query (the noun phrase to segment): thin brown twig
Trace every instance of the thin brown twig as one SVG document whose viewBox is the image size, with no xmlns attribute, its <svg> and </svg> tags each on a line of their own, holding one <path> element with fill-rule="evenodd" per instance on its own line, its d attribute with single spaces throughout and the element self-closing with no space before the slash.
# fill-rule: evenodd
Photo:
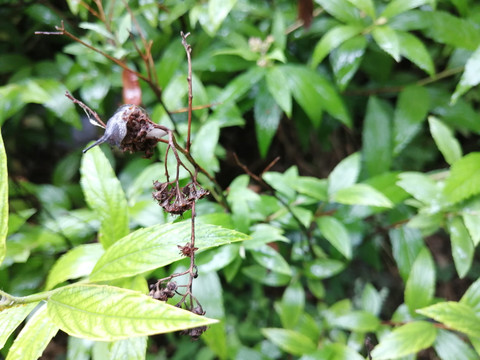
<svg viewBox="0 0 480 360">
<path fill-rule="evenodd" d="M 184 34 L 181 30 L 182 44 L 185 49 L 187 57 L 188 69 L 187 81 L 188 83 L 188 130 L 187 135 L 186 148 L 187 152 L 190 152 L 191 140 L 191 133 L 192 111 L 193 90 L 192 81 L 192 76 L 191 53 L 191 46 L 187 42 L 187 37 L 191 34 L 189 33 Z"/>
<path fill-rule="evenodd" d="M 103 128 L 106 128 L 106 126 L 104 122 L 103 122 L 98 114 L 82 102 L 73 97 L 68 91 L 65 94 L 65 96 L 71 100 L 72 102 L 77 104 L 86 112 L 88 117 L 91 117 L 87 114 L 89 113 L 94 116 L 94 117 Z"/>
</svg>

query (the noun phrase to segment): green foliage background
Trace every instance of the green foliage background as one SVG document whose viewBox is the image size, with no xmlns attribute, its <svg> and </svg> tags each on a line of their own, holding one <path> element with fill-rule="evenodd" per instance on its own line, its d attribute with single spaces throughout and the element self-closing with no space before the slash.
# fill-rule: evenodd
<svg viewBox="0 0 480 360">
<path fill-rule="evenodd" d="M 472 0 L 315 0 L 311 27 L 302 26 L 297 7 L 309 1 L 192 0 L 130 1 L 131 14 L 120 1 L 103 1 L 107 21 L 95 18 L 86 6 L 98 11 L 96 1 L 2 2 L 0 32 L 0 123 L 2 127 L 0 174 L 0 289 L 29 304 L 10 308 L 2 298 L 0 317 L 0 352 L 8 359 L 37 359 L 49 343 L 64 344 L 53 355 L 68 359 L 283 359 L 381 359 L 478 359 L 480 355 L 480 285 L 476 248 L 480 241 L 480 155 L 478 151 L 480 59 L 480 4 Z M 162 92 L 162 105 L 148 85 L 140 81 L 143 104 L 155 122 L 177 129 L 179 142 L 186 140 L 187 113 L 166 114 L 187 106 L 186 57 L 179 33 L 189 31 L 192 49 L 194 106 L 203 106 L 194 112 L 192 156 L 224 187 L 220 191 L 203 175 L 198 180 L 215 195 L 198 203 L 199 273 L 193 290 L 214 323 L 198 342 L 168 332 L 212 321 L 179 313 L 146 297 L 148 282 L 189 266 L 175 247 L 189 241 L 188 222 L 166 216 L 151 198 L 152 180 L 163 180 L 164 143 L 151 160 L 113 151 L 106 145 L 82 155 L 81 150 L 98 135 L 64 94 L 67 89 L 107 119 L 121 102 L 122 69 L 98 53 L 64 36 L 33 36 L 34 31 L 51 31 L 63 21 L 68 32 L 144 74 L 147 68 L 134 47 L 143 47 L 138 29 L 151 44 L 156 73 Z M 234 152 L 249 170 L 262 176 L 254 182 L 234 160 Z M 139 317 L 126 321 L 134 308 Z M 40 301 L 37 312 L 22 323 Z M 262 172 L 279 155 L 279 162 Z M 180 175 L 187 182 L 187 171 Z"/>
</svg>

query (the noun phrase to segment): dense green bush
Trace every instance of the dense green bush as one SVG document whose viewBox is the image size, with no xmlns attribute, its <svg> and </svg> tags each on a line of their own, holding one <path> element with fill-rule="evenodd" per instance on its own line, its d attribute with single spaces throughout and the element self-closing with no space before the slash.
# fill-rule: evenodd
<svg viewBox="0 0 480 360">
<path fill-rule="evenodd" d="M 65 3 L 8 2 L 1 7 L 0 80 L 0 121 L 3 138 L 0 148 L 0 286 L 0 343 L 5 359 L 37 359 L 40 355 L 70 359 L 284 359 L 478 359 L 480 352 L 480 285 L 474 251 L 480 240 L 480 154 L 477 150 L 480 116 L 476 111 L 480 78 L 480 4 L 472 0 L 337 0 L 264 1 L 236 0 L 133 1 L 129 3 L 69 0 Z M 212 195 L 195 203 L 196 264 L 199 277 L 193 278 L 193 293 L 204 311 L 183 311 L 147 296 L 148 284 L 188 269 L 191 261 L 178 251 L 191 239 L 191 210 L 180 216 L 167 215 L 151 197 L 153 180 L 166 181 L 164 158 L 170 174 L 176 173 L 176 157 L 159 142 L 151 159 L 110 149 L 106 144 L 82 154 L 81 150 L 96 136 L 81 109 L 63 95 L 68 91 L 107 119 L 121 103 L 127 89 L 136 93 L 153 121 L 174 130 L 185 168 L 180 168 L 178 186 L 186 186 L 199 168 L 198 181 Z M 187 59 L 180 32 L 190 32 L 194 117 L 190 128 L 186 108 L 188 104 Z M 196 339 L 192 329 L 210 324 L 197 343 L 172 331 L 182 330 Z M 139 83 L 126 79 L 125 67 L 137 72 Z M 56 25 L 64 35 L 34 35 L 34 31 L 54 31 Z M 182 299 L 177 295 L 167 303 L 175 305 Z M 188 279 L 178 278 L 178 285 L 186 285 Z M 192 148 L 186 140 L 191 129 Z"/>
</svg>

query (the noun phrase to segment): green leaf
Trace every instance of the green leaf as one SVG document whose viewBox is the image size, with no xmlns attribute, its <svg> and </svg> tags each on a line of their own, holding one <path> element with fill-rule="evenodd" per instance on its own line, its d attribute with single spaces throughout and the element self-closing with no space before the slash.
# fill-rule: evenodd
<svg viewBox="0 0 480 360">
<path fill-rule="evenodd" d="M 474 53 L 470 57 L 465 65 L 465 69 L 457 86 L 451 98 L 451 103 L 455 103 L 459 97 L 464 94 L 474 86 L 478 85 L 480 82 L 480 47 L 478 47 Z"/>
<path fill-rule="evenodd" d="M 254 108 L 255 130 L 258 145 L 261 157 L 264 158 L 267 154 L 272 140 L 277 130 L 281 117 L 281 111 L 274 98 L 267 90 L 266 82 L 262 82 L 258 93 L 255 99 Z"/>
<path fill-rule="evenodd" d="M 326 11 L 334 17 L 343 22 L 348 23 L 354 23 L 360 21 L 360 15 L 358 10 L 350 3 L 346 0 L 338 0 L 334 1 L 328 0 L 317 0 L 316 2 L 320 4 Z"/>
<path fill-rule="evenodd" d="M 109 359 L 112 360 L 122 359 L 129 360 L 144 360 L 146 355 L 147 343 L 147 336 L 141 337 L 133 337 L 116 341 L 110 344 L 110 348 Z"/>
<path fill-rule="evenodd" d="M 267 269 L 281 274 L 290 275 L 292 274 L 292 270 L 286 261 L 279 253 L 271 247 L 267 245 L 264 245 L 258 248 L 250 250 L 255 261 Z"/>
<path fill-rule="evenodd" d="M 424 87 L 416 86 L 408 86 L 400 93 L 394 113 L 393 132 L 393 138 L 394 154 L 398 155 L 408 144 L 419 131 L 423 122 L 427 115 L 429 108 L 429 96 L 428 92 Z"/>
<path fill-rule="evenodd" d="M 289 86 L 295 99 L 309 117 L 314 125 L 319 125 L 321 119 L 322 109 L 324 109 L 333 117 L 350 127 L 351 125 L 351 118 L 341 98 L 335 89 L 324 77 L 314 70 L 305 67 L 294 65 L 284 65 L 279 67 L 285 74 L 287 78 L 287 86 Z"/>
<path fill-rule="evenodd" d="M 316 68 L 329 53 L 343 43 L 349 39 L 359 34 L 363 30 L 363 26 L 351 25 L 338 25 L 327 32 L 317 44 L 314 49 L 312 56 L 311 65 L 312 68 Z"/>
<path fill-rule="evenodd" d="M 198 163 L 198 164 L 211 173 L 219 171 L 219 163 L 215 152 L 220 134 L 220 124 L 216 121 L 210 121 L 203 124 L 197 132 L 192 143 L 192 155 Z"/>
<path fill-rule="evenodd" d="M 380 325 L 380 321 L 378 317 L 368 312 L 364 311 L 351 311 L 344 315 L 335 318 L 329 321 L 330 325 L 334 327 L 338 327 L 352 331 L 359 332 L 373 332 L 377 330 Z"/>
<path fill-rule="evenodd" d="M 298 193 L 303 194 L 317 200 L 321 201 L 325 201 L 328 199 L 327 192 L 327 182 L 325 179 L 321 179 L 314 177 L 302 176 L 292 183 L 292 186 Z"/>
<path fill-rule="evenodd" d="M 363 155 L 367 171 L 371 177 L 380 174 L 389 170 L 392 160 L 391 119 L 392 121 L 391 110 L 387 103 L 372 96 L 368 101 L 363 130 Z"/>
<path fill-rule="evenodd" d="M 330 63 L 335 76 L 335 79 L 340 91 L 343 91 L 347 86 L 357 71 L 360 65 L 364 55 L 367 43 L 367 41 L 363 35 L 358 35 L 346 41 L 330 53 Z"/>
<path fill-rule="evenodd" d="M 59 258 L 49 272 L 46 284 L 46 290 L 50 290 L 57 285 L 67 280 L 74 279 L 89 275 L 94 267 L 99 258 L 103 255 L 104 251 L 103 246 L 98 243 L 93 244 L 88 244 L 77 246 Z"/>
<path fill-rule="evenodd" d="M 455 203 L 459 202 L 480 193 L 480 152 L 473 152 L 463 157 L 452 165 L 450 174 L 446 181 L 444 192 L 449 199 L 450 200 Z"/>
<path fill-rule="evenodd" d="M 188 220 L 172 224 L 162 224 L 138 230 L 121 239 L 111 246 L 99 260 L 94 268 L 90 277 L 90 281 L 102 281 L 137 275 L 169 264 L 183 258 L 177 246 L 183 246 L 190 241 L 191 222 Z M 247 235 L 234 231 L 211 225 L 197 224 L 195 228 L 195 245 L 200 251 L 210 248 L 230 243 L 250 239 Z"/>
<path fill-rule="evenodd" d="M 16 338 L 5 360 L 36 360 L 41 357 L 44 350 L 58 331 L 58 327 L 53 323 L 47 314 L 47 305 L 40 307 L 30 319 Z"/>
<path fill-rule="evenodd" d="M 0 311 L 0 327 L 2 330 L 0 334 L 0 349 L 2 349 L 9 337 L 13 332 L 23 321 L 27 316 L 38 304 L 38 303 L 31 303 L 8 308 Z"/>
<path fill-rule="evenodd" d="M 416 353 L 431 346 L 435 340 L 437 334 L 437 330 L 434 325 L 434 324 L 423 321 L 416 321 L 399 327 L 395 329 L 390 333 L 381 339 L 379 344 L 374 348 L 371 354 L 373 358 L 377 360 L 388 359 L 395 359 L 412 354 Z"/>
<path fill-rule="evenodd" d="M 317 279 L 324 279 L 332 277 L 341 272 L 345 268 L 345 264 L 340 261 L 332 259 L 318 259 L 313 261 L 306 264 L 305 273 L 307 277 Z"/>
<path fill-rule="evenodd" d="M 310 353 L 316 350 L 316 345 L 306 336 L 296 331 L 278 328 L 263 328 L 262 331 L 263 335 L 272 342 L 284 351 L 295 356 L 299 356 Z"/>
<path fill-rule="evenodd" d="M 480 222 L 479 215 L 478 215 L 475 210 L 473 213 L 469 213 L 465 212 L 462 215 L 463 220 L 467 229 L 468 229 L 470 235 L 475 248 L 480 242 Z"/>
<path fill-rule="evenodd" d="M 431 0 L 394 0 L 389 2 L 381 14 L 380 17 L 391 18 L 405 12 L 411 9 L 421 6 L 425 4 L 431 3 Z"/>
<path fill-rule="evenodd" d="M 401 31 L 396 32 L 399 41 L 400 49 L 400 54 L 416 65 L 421 69 L 431 76 L 435 74 L 434 64 L 431 56 L 423 42 L 414 35 L 410 33 Z"/>
<path fill-rule="evenodd" d="M 125 42 L 129 37 L 132 30 L 132 20 L 131 22 L 132 17 L 130 13 L 126 13 L 121 19 L 119 22 L 117 34 L 116 33 L 119 45 L 120 44 L 124 44 Z"/>
<path fill-rule="evenodd" d="M 266 72 L 265 68 L 257 67 L 251 67 L 249 70 L 234 78 L 234 80 L 230 81 L 226 87 L 222 91 L 218 97 L 215 101 L 217 103 L 222 103 L 226 104 L 233 101 L 236 101 L 242 97 L 258 82 L 263 78 Z"/>
<path fill-rule="evenodd" d="M 90 208 L 96 211 L 101 222 L 99 234 L 99 239 L 103 246 L 107 248 L 129 232 L 128 215 L 128 207 L 124 192 L 119 181 L 116 177 L 112 168 L 108 160 L 98 146 L 85 153 L 82 159 L 81 170 L 81 178 L 80 182 L 87 202 Z"/>
<path fill-rule="evenodd" d="M 328 177 L 328 193 L 330 196 L 334 195 L 337 191 L 342 189 L 347 188 L 355 184 L 358 178 L 360 172 L 361 166 L 361 157 L 360 153 L 356 152 L 341 160 L 333 170 Z"/>
<path fill-rule="evenodd" d="M 304 310 L 305 304 L 305 292 L 300 282 L 297 281 L 287 287 L 284 292 L 282 298 L 280 302 L 276 308 L 279 314 L 281 322 L 283 327 L 287 329 L 293 329 L 297 325 Z"/>
<path fill-rule="evenodd" d="M 406 172 L 398 174 L 399 180 L 396 184 L 409 193 L 416 199 L 424 203 L 425 204 L 429 204 L 433 207 L 441 206 L 441 202 L 442 198 L 441 188 L 433 179 L 426 175 L 422 173 L 416 172 Z"/>
<path fill-rule="evenodd" d="M 360 10 L 367 14 L 367 15 L 373 19 L 375 19 L 376 15 L 375 6 L 372 0 L 348 0 L 348 1 Z"/>
<path fill-rule="evenodd" d="M 398 37 L 395 30 L 394 30 L 388 26 L 384 25 L 385 26 L 379 26 L 374 28 L 372 32 L 372 36 L 375 41 L 383 50 L 389 54 L 398 62 L 400 61 L 400 45 Z"/>
<path fill-rule="evenodd" d="M 441 302 L 422 309 L 417 310 L 417 312 L 434 320 L 444 324 L 449 328 L 466 334 L 473 337 L 480 337 L 480 319 L 473 310 L 473 309 L 466 305 L 465 304 L 451 301 L 452 302 Z"/>
<path fill-rule="evenodd" d="M 450 331 L 439 329 L 437 333 L 437 337 L 434 344 L 434 348 L 436 353 L 440 355 L 442 360 L 456 360 L 461 353 L 462 358 L 466 360 L 478 360 L 479 356 L 475 352 L 468 344 L 466 341 L 456 334 Z"/>
<path fill-rule="evenodd" d="M 322 348 L 318 350 L 311 354 L 302 356 L 301 360 L 321 360 L 325 359 L 334 360 L 365 360 L 365 357 L 362 356 L 357 352 L 351 348 L 344 344 L 337 342 L 331 343 L 322 345 Z"/>
<path fill-rule="evenodd" d="M 202 24 L 207 32 L 210 36 L 214 36 L 217 31 L 237 2 L 237 0 L 211 0 L 208 4 L 208 8 L 209 22 Z"/>
<path fill-rule="evenodd" d="M 430 305 L 434 296 L 435 288 L 435 264 L 428 248 L 424 247 L 417 256 L 414 262 L 405 287 L 405 302 L 412 314 L 413 314 L 416 309 Z"/>
<path fill-rule="evenodd" d="M 47 305 L 49 318 L 61 329 L 70 335 L 88 339 L 103 341 L 110 341 L 128 338 L 134 336 L 144 336 L 181 330 L 215 323 L 217 321 L 203 317 L 156 300 L 139 292 L 109 286 L 89 285 L 77 285 L 58 289 L 48 300 Z"/>
<path fill-rule="evenodd" d="M 402 227 L 389 230 L 389 235 L 392 248 L 392 253 L 398 267 L 401 276 L 406 283 L 414 262 L 424 245 L 423 237 L 419 230 L 406 226 L 402 226 Z"/>
<path fill-rule="evenodd" d="M 275 100 L 276 102 L 290 119 L 292 115 L 292 95 L 289 87 L 284 85 L 287 83 L 287 79 L 284 73 L 280 67 L 274 66 L 267 71 L 266 77 L 266 81 L 268 90 Z"/>
<path fill-rule="evenodd" d="M 346 188 L 339 190 L 335 193 L 333 197 L 333 201 L 343 204 L 352 205 L 360 205 L 371 206 L 384 207 L 388 208 L 393 207 L 393 203 L 384 195 L 380 192 L 369 185 L 365 184 L 356 184 Z"/>
<path fill-rule="evenodd" d="M 429 116 L 428 121 L 429 121 L 430 131 L 435 142 L 438 148 L 441 152 L 445 159 L 447 163 L 451 165 L 462 157 L 462 150 L 458 141 L 454 136 L 453 131 L 441 122 L 440 120 L 433 116 Z"/>
<path fill-rule="evenodd" d="M 477 316 L 480 312 L 480 279 L 478 279 L 473 283 L 472 283 L 462 297 L 460 301 L 460 303 L 461 303 L 468 306 L 474 310 L 477 314 Z"/>
<path fill-rule="evenodd" d="M 0 129 L 0 265 L 5 257 L 6 251 L 6 238 L 8 231 L 8 221 L 9 217 L 8 202 L 8 178 L 7 161 L 3 139 Z"/>
<path fill-rule="evenodd" d="M 448 223 L 448 228 L 451 238 L 452 255 L 454 260 L 455 267 L 460 278 L 463 278 L 468 272 L 472 264 L 475 249 L 469 233 L 463 222 L 462 218 L 457 216 L 451 219 Z"/>
<path fill-rule="evenodd" d="M 322 216 L 316 220 L 323 237 L 325 237 L 331 245 L 337 249 L 346 259 L 351 259 L 352 253 L 352 243 L 348 232 L 343 224 L 335 218 L 330 216 Z"/>
</svg>

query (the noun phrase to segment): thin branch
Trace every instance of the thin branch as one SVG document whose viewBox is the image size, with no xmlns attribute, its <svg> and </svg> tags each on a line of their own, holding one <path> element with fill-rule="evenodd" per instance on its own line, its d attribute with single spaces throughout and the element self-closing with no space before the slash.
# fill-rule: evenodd
<svg viewBox="0 0 480 360">
<path fill-rule="evenodd" d="M 191 140 L 191 132 L 192 110 L 193 91 L 192 80 L 192 75 L 191 52 L 191 46 L 187 42 L 187 37 L 191 34 L 189 33 L 184 34 L 181 30 L 182 44 L 185 49 L 187 57 L 188 69 L 187 81 L 188 83 L 188 131 L 187 135 L 186 148 L 187 152 L 190 152 Z"/>
<path fill-rule="evenodd" d="M 93 122 L 90 120 L 90 116 L 89 114 L 93 115 L 96 121 L 104 128 L 106 128 L 106 126 L 97 113 L 91 109 L 86 105 L 82 102 L 73 97 L 67 90 L 65 96 L 68 98 L 74 103 L 78 104 L 85 112 L 90 121 Z"/>
</svg>

